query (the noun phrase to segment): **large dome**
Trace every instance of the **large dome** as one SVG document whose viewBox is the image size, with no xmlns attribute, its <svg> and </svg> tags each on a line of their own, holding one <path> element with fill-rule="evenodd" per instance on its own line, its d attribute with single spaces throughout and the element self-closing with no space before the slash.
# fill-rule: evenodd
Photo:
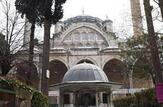
<svg viewBox="0 0 163 107">
<path fill-rule="evenodd" d="M 103 21 L 102 20 L 96 17 L 88 16 L 78 16 L 70 18 L 65 21 L 64 22 L 64 23 L 66 27 L 72 24 L 73 23 L 81 23 L 82 22 L 93 23 L 100 27 L 101 25 L 102 27 L 102 23 Z"/>
<path fill-rule="evenodd" d="M 103 70 L 102 70 L 98 67 L 96 65 L 85 63 L 80 64 L 76 65 L 69 70 L 68 71 L 64 76 L 63 79 L 63 83 L 72 82 L 109 82 L 107 77 Z"/>
</svg>

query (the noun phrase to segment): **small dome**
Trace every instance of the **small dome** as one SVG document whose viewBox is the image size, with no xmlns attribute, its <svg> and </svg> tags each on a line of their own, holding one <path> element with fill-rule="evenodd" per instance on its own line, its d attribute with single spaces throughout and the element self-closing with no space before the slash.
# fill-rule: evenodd
<svg viewBox="0 0 163 107">
<path fill-rule="evenodd" d="M 76 65 L 66 72 L 66 73 L 63 78 L 63 82 L 65 83 L 66 82 L 81 82 L 79 81 L 86 82 L 94 82 L 92 81 L 99 82 L 109 82 L 107 77 L 103 70 L 96 66 L 96 65 L 85 63 L 80 64 Z"/>
</svg>

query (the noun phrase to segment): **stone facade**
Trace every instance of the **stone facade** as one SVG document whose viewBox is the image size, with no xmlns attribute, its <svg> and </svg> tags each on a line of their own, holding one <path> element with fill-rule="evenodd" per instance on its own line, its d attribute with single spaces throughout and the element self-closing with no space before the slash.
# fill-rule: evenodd
<svg viewBox="0 0 163 107">
<path fill-rule="evenodd" d="M 58 22 L 54 27 L 54 31 L 53 36 L 50 40 L 50 50 L 49 63 L 50 61 L 49 68 L 50 74 L 49 85 L 50 85 L 62 82 L 62 79 L 65 73 L 72 67 L 77 64 L 85 62 L 97 65 L 99 67 L 105 72 L 109 80 L 110 81 L 119 82 L 124 84 L 124 88 L 129 88 L 129 78 L 127 73 L 125 69 L 125 66 L 123 62 L 123 58 L 121 56 L 121 41 L 118 41 L 118 40 L 113 30 L 113 22 L 110 20 L 102 20 L 98 18 L 90 16 L 86 16 L 82 15 L 84 16 L 78 16 L 70 18 L 64 21 Z M 37 69 L 40 74 L 40 80 L 41 78 L 41 58 L 42 48 L 39 49 L 39 50 L 35 48 L 35 52 L 34 61 L 37 67 Z M 137 80 L 133 80 L 134 88 L 136 87 L 138 88 L 143 87 L 142 84 L 136 83 Z M 28 57 L 28 53 L 26 51 L 26 54 L 22 54 L 19 58 L 24 60 L 26 56 L 27 57 Z M 151 87 L 151 82 L 152 81 L 148 82 L 146 87 Z M 146 81 L 140 81 L 146 84 Z M 28 36 L 30 35 L 26 35 L 24 36 Z"/>
<path fill-rule="evenodd" d="M 121 51 L 119 47 L 119 42 L 116 37 L 116 36 L 113 31 L 113 25 L 112 27 L 113 22 L 110 20 L 106 20 L 104 21 L 98 18 L 90 16 L 77 16 L 66 20 L 62 22 L 57 23 L 54 28 L 54 32 L 53 37 L 51 40 L 51 44 L 50 59 L 51 66 L 50 67 L 51 75 L 54 71 L 57 74 L 55 75 L 60 74 L 59 71 L 64 71 L 62 70 L 58 70 L 55 71 L 55 68 L 52 64 L 51 62 L 60 61 L 68 69 L 77 64 L 85 61 L 91 63 L 92 63 L 98 66 L 102 69 L 104 69 L 104 67 L 110 60 L 114 59 L 122 63 L 122 59 L 120 55 Z M 107 72 L 109 71 L 104 71 Z"/>
</svg>

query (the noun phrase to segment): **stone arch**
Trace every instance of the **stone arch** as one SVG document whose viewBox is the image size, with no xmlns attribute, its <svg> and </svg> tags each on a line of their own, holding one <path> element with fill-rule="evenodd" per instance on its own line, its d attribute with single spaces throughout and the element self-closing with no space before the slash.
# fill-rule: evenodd
<svg viewBox="0 0 163 107">
<path fill-rule="evenodd" d="M 62 35 L 61 40 L 59 44 L 61 44 L 66 36 L 70 33 L 76 29 L 77 29 L 81 27 L 87 27 L 96 31 L 102 36 L 109 46 L 109 40 L 108 40 L 106 35 L 108 35 L 106 33 L 102 31 L 95 25 L 88 23 L 87 23 L 81 22 L 83 23 L 73 24 L 70 26 L 68 27 L 71 29 L 66 30 Z"/>
<path fill-rule="evenodd" d="M 88 59 L 84 59 L 80 60 L 77 64 L 84 63 L 84 62 L 92 64 L 95 64 L 93 62 Z"/>
<path fill-rule="evenodd" d="M 15 66 L 19 63 L 28 62 L 28 60 L 22 59 L 17 59 L 13 61 L 12 60 L 12 64 Z M 36 67 L 37 71 L 38 74 L 39 72 L 39 67 L 38 62 L 34 61 L 31 63 Z"/>
<path fill-rule="evenodd" d="M 83 61 L 86 59 L 87 60 L 90 62 L 93 62 L 91 63 L 98 66 L 97 62 L 92 58 L 91 57 L 87 57 L 85 58 L 81 58 L 75 61 L 73 64 L 74 65 L 78 64 L 78 62 Z"/>
<path fill-rule="evenodd" d="M 102 62 L 102 68 L 104 69 L 105 64 L 111 60 L 114 59 L 118 60 L 122 62 L 122 60 L 119 55 L 118 57 L 116 56 L 112 56 L 110 57 L 106 57 Z"/>
<path fill-rule="evenodd" d="M 63 64 L 64 62 L 64 65 L 68 68 L 69 68 L 67 62 L 66 64 L 66 60 L 64 58 L 57 56 L 59 57 L 52 58 L 54 57 L 50 57 L 49 60 L 49 62 L 56 60 L 58 60 L 62 62 Z"/>
<path fill-rule="evenodd" d="M 49 83 L 50 85 L 62 82 L 62 80 L 64 76 L 68 69 L 64 63 L 62 61 L 58 60 L 52 60 L 51 62 L 50 60 L 49 68 L 50 72 L 50 76 Z"/>
<path fill-rule="evenodd" d="M 125 72 L 125 66 L 122 61 L 114 58 L 112 59 L 111 59 L 107 62 L 105 64 L 103 68 L 103 70 L 106 74 L 109 80 L 115 82 L 126 83 L 126 85 L 128 80 L 127 76 L 127 72 Z"/>
</svg>

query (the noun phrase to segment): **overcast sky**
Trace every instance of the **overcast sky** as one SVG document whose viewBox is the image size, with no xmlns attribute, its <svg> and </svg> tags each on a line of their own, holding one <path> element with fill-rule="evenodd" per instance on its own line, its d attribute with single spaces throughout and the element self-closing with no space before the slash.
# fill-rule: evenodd
<svg viewBox="0 0 163 107">
<path fill-rule="evenodd" d="M 64 15 L 62 19 L 61 20 L 63 21 L 69 18 L 74 17 L 79 15 L 83 15 L 83 11 L 84 13 L 84 15 L 88 15 L 92 16 L 97 17 L 103 20 L 108 19 L 112 20 L 113 21 L 114 31 L 118 37 L 123 38 L 125 37 L 123 36 L 129 37 L 127 36 L 132 35 L 132 25 L 131 21 L 130 4 L 130 0 L 67 0 L 65 4 L 63 5 Z M 39 31 L 36 35 L 42 35 L 43 33 Z M 51 33 L 53 33 L 53 28 L 52 26 Z M 44 36 L 39 36 L 39 38 L 42 37 Z"/>
<path fill-rule="evenodd" d="M 114 28 L 114 32 L 118 33 L 117 34 L 117 36 L 121 37 L 125 35 L 132 35 L 132 26 L 131 19 L 130 4 L 130 0 L 67 0 L 65 4 L 63 5 L 64 9 L 64 16 L 62 20 L 66 20 L 67 18 L 74 17 L 78 15 L 82 15 L 84 10 L 84 15 L 88 15 L 100 18 L 103 20 L 107 19 L 107 18 L 113 21 Z M 40 29 L 39 31 L 36 35 L 37 37 L 42 38 L 43 36 L 43 32 L 40 32 Z M 3 21 L 1 20 L 0 20 L 1 23 Z M 141 2 L 143 1 L 141 0 L 140 0 Z M 143 6 L 142 9 L 143 11 Z M 123 35 L 121 34 L 124 33 Z"/>
<path fill-rule="evenodd" d="M 84 13 L 84 15 L 88 15 L 92 16 L 97 17 L 103 20 L 108 19 L 112 20 L 113 22 L 114 28 L 114 32 L 120 32 L 119 29 L 120 28 L 124 27 L 124 26 L 128 29 L 127 27 L 130 27 L 130 29 L 132 25 L 131 24 L 130 4 L 130 0 L 67 0 L 65 4 L 63 6 L 64 12 L 64 16 L 62 20 L 65 20 L 71 17 L 74 17 L 79 15 L 83 15 L 83 11 Z M 39 27 L 39 32 L 35 35 L 38 37 L 42 39 L 43 35 L 43 32 L 40 32 L 40 28 Z M 1 19 L 0 22 L 3 22 Z M 123 23 L 126 22 L 128 23 Z M 9 0 L 11 1 L 13 0 Z M 52 31 L 53 33 L 53 30 Z"/>
<path fill-rule="evenodd" d="M 113 21 L 114 31 L 116 34 L 117 32 L 117 36 L 124 38 L 124 36 L 132 36 L 132 26 L 131 15 L 130 4 L 130 0 L 67 0 L 65 4 L 64 5 L 64 16 L 62 20 L 79 15 L 82 15 L 84 10 L 84 15 L 90 15 L 96 17 L 98 17 L 104 20 L 108 18 L 107 17 Z M 155 30 L 157 32 L 163 32 L 163 24 L 160 22 L 156 20 L 155 22 L 154 20 Z M 141 8 L 142 12 L 142 16 L 144 16 L 145 12 L 144 14 L 143 0 L 140 0 Z M 153 8 L 157 8 L 159 6 L 155 4 L 157 3 L 152 2 L 152 0 L 151 1 L 151 5 L 155 7 Z M 156 12 L 156 9 L 153 9 L 153 16 L 159 12 Z M 143 19 L 144 23 L 144 28 L 146 28 L 145 16 Z"/>
<path fill-rule="evenodd" d="M 122 26 L 125 27 L 123 26 L 127 27 L 124 29 L 129 29 L 127 35 L 131 35 L 132 34 L 132 30 L 131 25 L 132 27 L 131 21 L 130 4 L 130 0 L 67 0 L 65 4 L 64 5 L 64 16 L 62 20 L 66 20 L 68 18 L 73 17 L 79 15 L 83 15 L 84 12 L 84 15 L 88 15 L 92 16 L 97 17 L 103 20 L 108 19 L 112 20 L 113 22 L 114 28 L 114 32 L 122 32 Z"/>
<path fill-rule="evenodd" d="M 68 18 L 73 16 L 80 15 L 83 13 L 82 11 L 84 10 L 84 14 L 86 15 L 90 15 L 104 19 L 106 19 L 106 16 L 108 16 L 108 18 L 113 20 L 116 19 L 118 20 L 118 15 L 119 17 L 121 13 L 122 14 L 123 11 L 125 11 L 130 8 L 130 3 L 129 1 L 131 0 L 67 0 L 65 4 L 64 5 L 64 19 Z"/>
</svg>

